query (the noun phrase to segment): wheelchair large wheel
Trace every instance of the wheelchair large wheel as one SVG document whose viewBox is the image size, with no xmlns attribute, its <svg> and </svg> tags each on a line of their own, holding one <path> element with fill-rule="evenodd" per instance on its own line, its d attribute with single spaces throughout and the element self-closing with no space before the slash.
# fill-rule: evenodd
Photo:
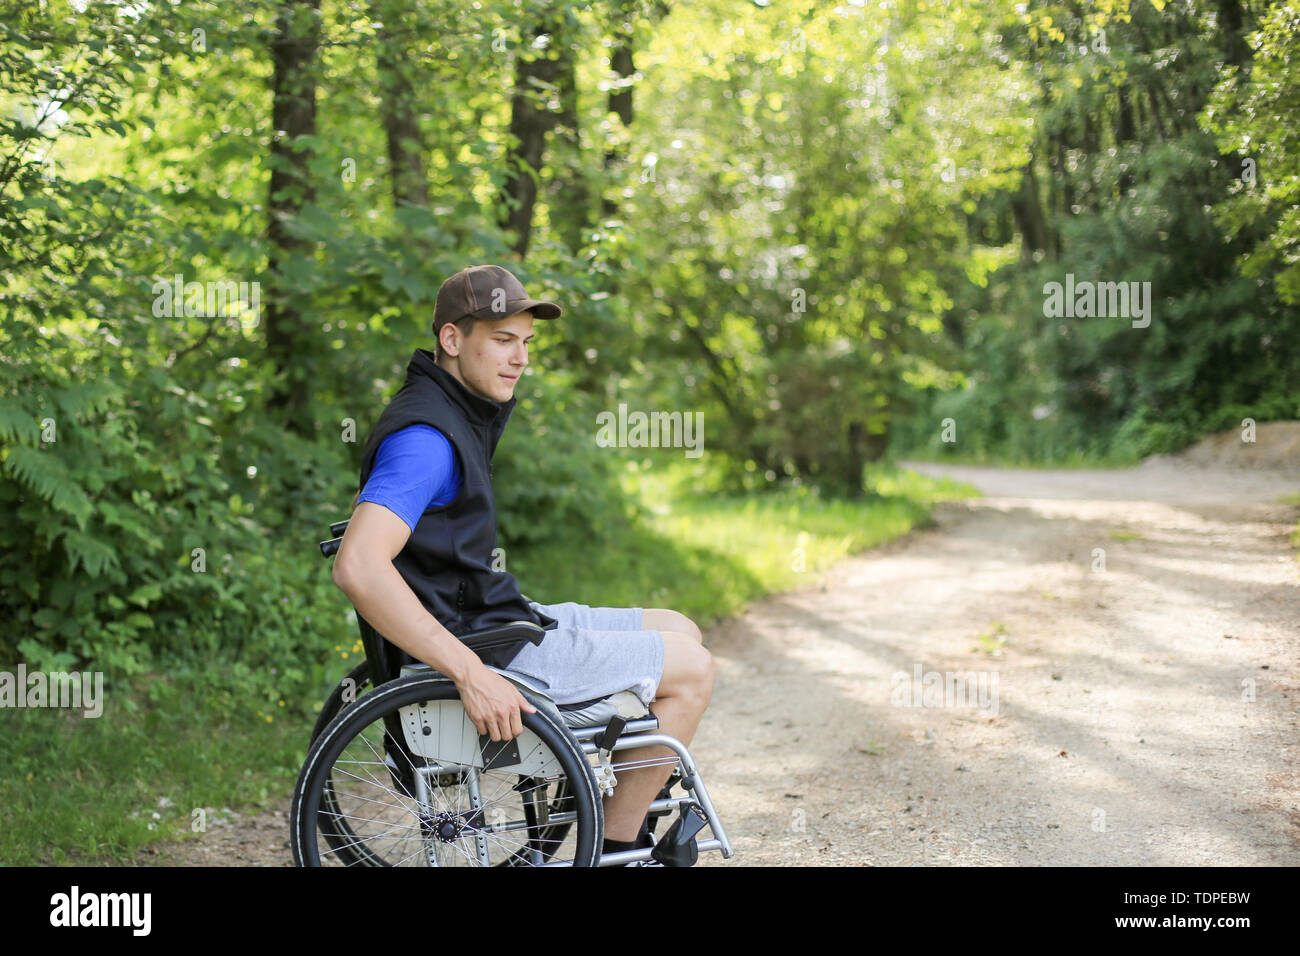
<svg viewBox="0 0 1300 956">
<path fill-rule="evenodd" d="M 365 844 L 352 832 L 345 815 L 339 809 L 336 802 L 337 787 L 329 786 L 322 789 L 322 811 L 334 815 L 335 824 L 326 835 L 339 865 L 382 865 L 382 861 L 365 852 Z M 345 706 L 368 692 L 371 688 L 369 664 L 363 661 L 352 669 L 335 688 L 325 702 L 313 728 L 310 740 L 314 742 Z M 569 793 L 566 779 L 560 782 L 549 796 L 545 817 L 562 819 Z M 563 843 L 571 827 L 571 822 L 558 822 L 540 828 L 539 839 L 542 846 L 558 846 Z M 651 820 L 652 831 L 656 821 Z"/>
<path fill-rule="evenodd" d="M 604 813 L 592 768 L 571 735 L 542 712 L 521 714 L 525 733 L 511 741 L 495 742 L 479 737 L 462 706 L 454 684 L 440 676 L 418 675 L 387 683 L 341 711 L 314 741 L 298 780 L 290 813 L 292 854 L 299 865 L 515 866 L 554 863 L 592 867 L 599 859 Z"/>
</svg>

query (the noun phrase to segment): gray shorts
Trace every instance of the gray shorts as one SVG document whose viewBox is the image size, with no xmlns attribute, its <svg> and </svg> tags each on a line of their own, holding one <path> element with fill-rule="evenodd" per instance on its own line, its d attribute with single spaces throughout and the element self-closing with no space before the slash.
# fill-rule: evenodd
<svg viewBox="0 0 1300 956">
<path fill-rule="evenodd" d="M 664 641 L 660 631 L 641 629 L 643 608 L 594 608 L 574 602 L 546 605 L 530 602 L 531 606 L 557 620 L 559 626 L 547 632 L 540 645 L 526 644 L 505 670 L 518 673 L 540 684 L 557 704 L 579 703 L 599 699 L 624 690 L 632 690 L 648 707 L 655 696 L 664 670 Z"/>
</svg>

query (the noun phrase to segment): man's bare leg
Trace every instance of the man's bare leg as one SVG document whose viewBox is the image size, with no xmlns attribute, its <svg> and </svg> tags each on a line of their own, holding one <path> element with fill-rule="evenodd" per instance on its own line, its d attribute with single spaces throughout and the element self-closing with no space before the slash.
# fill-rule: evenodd
<svg viewBox="0 0 1300 956">
<path fill-rule="evenodd" d="M 664 640 L 665 666 L 656 697 L 650 708 L 658 719 L 660 730 L 688 745 L 710 700 L 714 681 L 715 665 L 712 656 L 692 633 L 660 630 Z M 629 843 L 635 840 L 649 806 L 667 781 L 674 763 L 617 772 L 618 782 L 613 795 L 604 799 L 605 838 Z M 668 747 L 650 746 L 618 751 L 614 758 L 614 764 L 675 755 Z M 647 629 L 660 629 L 649 622 L 653 620 L 648 610 L 642 625 Z"/>
</svg>

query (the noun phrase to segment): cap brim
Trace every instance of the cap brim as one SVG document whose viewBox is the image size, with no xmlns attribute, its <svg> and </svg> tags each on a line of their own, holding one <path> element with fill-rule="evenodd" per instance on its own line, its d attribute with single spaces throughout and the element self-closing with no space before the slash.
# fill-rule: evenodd
<svg viewBox="0 0 1300 956">
<path fill-rule="evenodd" d="M 536 319 L 553 319 L 562 316 L 562 309 L 558 304 L 549 301 L 530 299 L 526 299 L 509 304 L 517 311 L 531 311 Z"/>
<path fill-rule="evenodd" d="M 476 318 L 489 320 L 500 319 L 525 311 L 531 311 L 536 319 L 553 319 L 562 316 L 562 309 L 558 304 L 548 301 L 527 298 L 507 301 L 504 314 L 488 308 L 482 309 L 473 314 Z"/>
</svg>

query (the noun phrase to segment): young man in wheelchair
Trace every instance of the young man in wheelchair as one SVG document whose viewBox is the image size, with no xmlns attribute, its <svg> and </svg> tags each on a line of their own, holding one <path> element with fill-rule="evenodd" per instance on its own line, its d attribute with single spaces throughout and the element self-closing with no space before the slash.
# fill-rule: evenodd
<svg viewBox="0 0 1300 956">
<path fill-rule="evenodd" d="M 522 734 L 520 710 L 535 711 L 511 682 L 492 670 L 449 629 L 461 634 L 518 621 L 533 621 L 549 631 L 540 644 L 487 652 L 486 662 L 540 684 L 558 705 L 595 700 L 630 688 L 655 714 L 661 730 L 688 745 L 711 698 L 715 661 L 702 644 L 699 628 L 686 616 L 669 609 L 595 608 L 571 602 L 547 606 L 524 600 L 512 575 L 490 567 L 497 536 L 490 462 L 516 402 L 513 391 L 526 366 L 534 321 L 560 317 L 559 305 L 530 298 L 515 275 L 496 265 L 479 265 L 462 270 L 440 286 L 433 322 L 438 352 L 417 348 L 408 366 L 406 382 L 378 420 L 363 451 L 361 490 L 334 563 L 333 578 L 363 618 L 392 644 L 453 680 L 476 731 L 500 742 Z M 615 792 L 604 799 L 604 853 L 652 846 L 646 811 L 671 774 L 671 764 L 621 771 Z M 620 760 L 629 762 L 670 755 L 664 746 L 620 750 Z"/>
</svg>

